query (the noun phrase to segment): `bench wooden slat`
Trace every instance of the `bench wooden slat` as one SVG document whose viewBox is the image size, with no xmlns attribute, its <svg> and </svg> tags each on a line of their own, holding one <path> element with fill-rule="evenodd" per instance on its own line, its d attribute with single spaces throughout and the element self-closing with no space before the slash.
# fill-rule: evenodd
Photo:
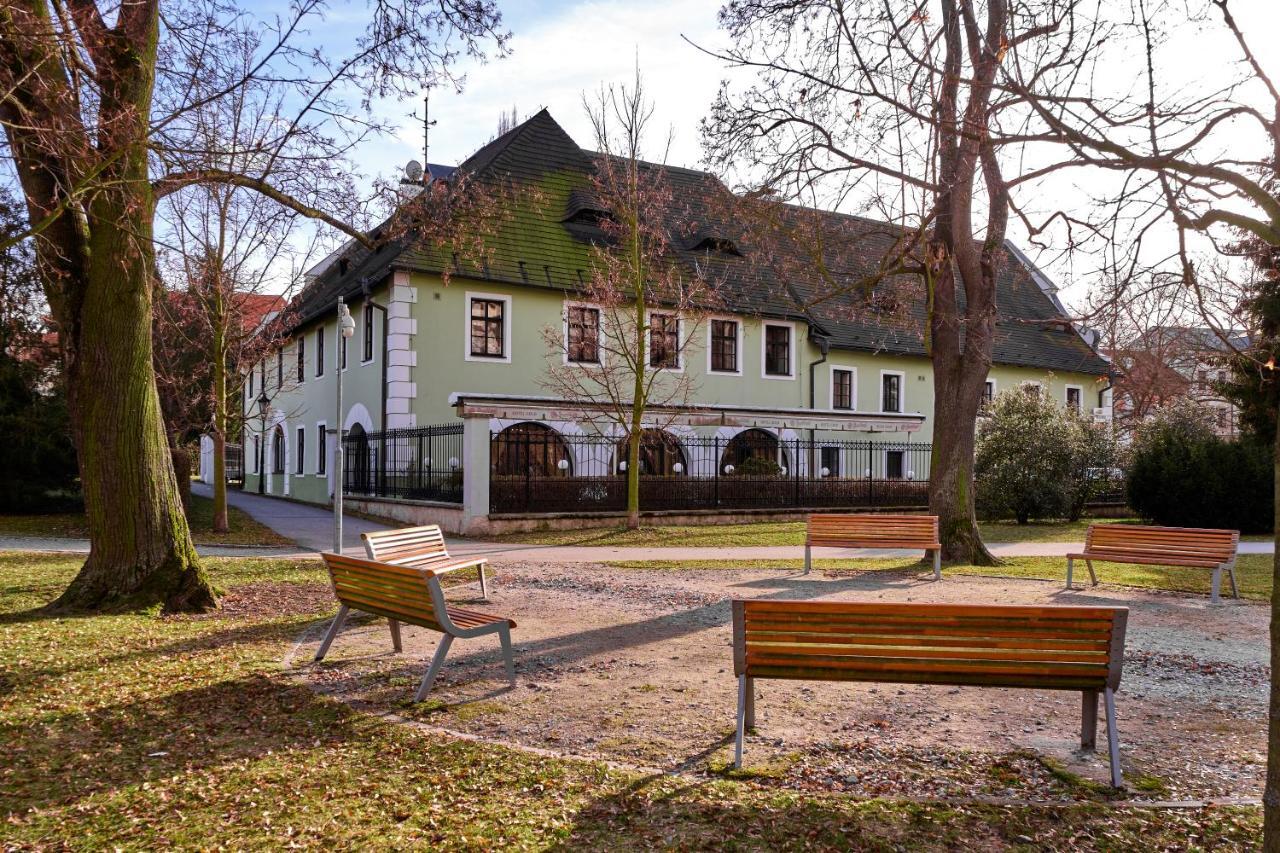
<svg viewBox="0 0 1280 853">
<path fill-rule="evenodd" d="M 942 647 L 985 649 L 1035 650 L 1039 649 L 1052 650 L 1058 649 L 1102 652 L 1109 648 L 1109 636 L 1078 639 L 1072 638 L 1031 638 L 1020 635 L 1002 638 L 990 636 L 955 636 L 938 631 L 930 635 L 880 632 L 874 633 L 834 633 L 829 634 L 801 631 L 768 630 L 757 632 L 754 636 L 756 643 L 804 643 L 843 642 L 859 645 Z"/>
<path fill-rule="evenodd" d="M 818 681 L 835 681 L 921 684 L 978 687 L 995 687 L 1090 691 L 1097 690 L 1097 680 L 1093 678 L 1058 678 L 1046 679 L 1042 682 L 1031 675 L 1023 674 L 1010 676 L 989 674 L 981 680 L 959 680 L 946 673 L 882 671 L 871 678 L 862 672 L 786 666 L 782 667 L 759 666 L 754 669 L 751 678 L 759 679 Z"/>
<path fill-rule="evenodd" d="M 1107 660 L 1106 650 L 1083 650 L 1008 648 L 977 648 L 965 645 L 929 646 L 902 646 L 886 644 L 863 644 L 855 642 L 837 642 L 817 643 L 790 641 L 783 641 L 756 639 L 748 653 L 748 663 L 752 655 L 800 657 L 841 658 L 846 657 L 862 659 L 881 658 L 888 660 L 927 658 L 958 661 L 973 660 L 997 660 L 1031 662 L 1038 661 L 1077 663 L 1102 663 L 1105 667 Z"/>
</svg>

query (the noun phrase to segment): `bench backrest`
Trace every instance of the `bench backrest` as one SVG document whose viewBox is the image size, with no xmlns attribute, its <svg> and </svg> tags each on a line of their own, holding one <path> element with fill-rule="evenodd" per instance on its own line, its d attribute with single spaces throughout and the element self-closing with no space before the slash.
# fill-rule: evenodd
<svg viewBox="0 0 1280 853">
<path fill-rule="evenodd" d="M 448 633 L 453 632 L 438 581 L 431 572 L 324 552 L 322 556 L 328 569 L 335 595 L 342 604 L 361 611 Z"/>
<path fill-rule="evenodd" d="M 1140 556 L 1205 560 L 1223 563 L 1230 561 L 1236 553 L 1240 533 L 1232 530 L 1143 526 L 1122 524 L 1094 524 L 1089 526 L 1086 536 L 1086 551 L 1102 551 L 1125 552 Z"/>
<path fill-rule="evenodd" d="M 869 603 L 733 600 L 734 675 L 781 679 L 898 682 L 1091 690 L 1119 687 L 1128 608 L 1106 607 Z"/>
<path fill-rule="evenodd" d="M 929 515 L 857 514 L 816 514 L 808 516 L 806 544 L 815 546 L 901 548 L 923 548 L 936 547 L 939 541 L 938 517 Z"/>
<path fill-rule="evenodd" d="M 361 535 L 370 559 L 386 563 L 397 564 L 444 559 L 449 556 L 441 529 L 438 525 L 421 526 L 366 533 Z"/>
</svg>

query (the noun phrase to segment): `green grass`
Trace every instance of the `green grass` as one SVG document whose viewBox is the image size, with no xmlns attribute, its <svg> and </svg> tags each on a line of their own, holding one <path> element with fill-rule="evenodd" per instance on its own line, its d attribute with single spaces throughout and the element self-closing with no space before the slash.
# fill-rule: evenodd
<svg viewBox="0 0 1280 853">
<path fill-rule="evenodd" d="M 1251 849 L 1259 845 L 1261 818 L 1257 808 L 1186 810 L 1113 809 L 1094 803 L 1044 807 L 1004 807 L 872 800 L 766 788 L 746 781 L 649 776 L 430 734 L 358 712 L 309 690 L 281 670 L 280 660 L 300 633 L 334 610 L 318 561 L 208 560 L 215 581 L 228 591 L 227 609 L 209 617 L 164 617 L 142 614 L 53 618 L 35 609 L 54 597 L 75 572 L 80 558 L 0 553 L 0 736 L 6 748 L 0 767 L 0 820 L 6 849 L 260 849 L 265 848 L 568 849 L 665 848 L 928 850 L 955 849 Z"/>
<path fill-rule="evenodd" d="M 213 501 L 209 498 L 192 495 L 189 517 L 193 538 L 197 544 L 214 544 L 260 546 L 289 546 L 294 544 L 292 540 L 282 536 L 235 507 L 229 507 L 228 516 L 230 531 L 224 534 L 214 533 L 213 528 Z M 39 515 L 0 515 L 0 536 L 63 538 L 88 538 L 87 519 L 82 513 Z"/>
<path fill-rule="evenodd" d="M 805 538 L 805 522 L 795 521 L 713 525 L 651 525 L 632 530 L 620 527 L 568 530 L 540 530 L 485 537 L 494 541 L 543 545 L 572 545 L 614 547 L 721 547 L 744 546 L 802 546 Z M 1083 542 L 1089 524 L 1138 524 L 1140 520 L 1133 518 L 1087 518 L 1076 521 L 1033 522 L 1025 525 L 1008 522 L 980 522 L 979 528 L 984 540 L 991 543 L 1055 542 Z M 1245 535 L 1242 539 L 1253 541 L 1270 541 L 1271 535 Z"/>
<path fill-rule="evenodd" d="M 1210 590 L 1210 571 L 1190 568 L 1101 563 L 1094 562 L 1100 583 L 1115 585 L 1208 595 Z M 1065 559 L 1056 557 L 1013 557 L 1003 559 L 1000 566 L 988 567 L 967 565 L 943 566 L 944 578 L 950 574 L 1033 579 L 1065 583 Z M 656 570 L 703 570 L 714 571 L 756 569 L 801 570 L 804 566 L 801 559 L 781 560 L 710 560 L 678 561 L 666 560 L 610 561 L 609 565 L 627 569 Z M 1242 598 L 1263 601 L 1269 600 L 1272 587 L 1272 559 L 1270 555 L 1245 554 L 1237 558 L 1236 573 Z M 931 572 L 933 567 L 909 559 L 893 558 L 866 559 L 817 559 L 812 562 L 816 570 L 839 572 L 895 571 Z M 1087 570 L 1082 562 L 1077 562 L 1075 584 L 1086 587 L 1089 583 Z M 1222 596 L 1229 596 L 1229 584 L 1224 576 Z"/>
<path fill-rule="evenodd" d="M 579 545 L 623 547 L 803 546 L 805 534 L 804 521 L 714 525 L 657 525 L 628 530 L 622 527 L 572 530 L 545 530 L 506 534 L 492 538 L 498 541 L 515 542 L 544 545 Z M 1082 541 L 1089 523 L 1136 523 L 1136 519 L 1083 519 L 1076 522 L 1047 522 L 1024 525 L 1003 522 L 981 523 L 980 528 L 986 542 Z"/>
</svg>

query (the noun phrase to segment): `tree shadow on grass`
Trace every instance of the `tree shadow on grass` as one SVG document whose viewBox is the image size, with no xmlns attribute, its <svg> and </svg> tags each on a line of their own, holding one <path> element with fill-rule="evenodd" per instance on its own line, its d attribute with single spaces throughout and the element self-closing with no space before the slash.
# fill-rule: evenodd
<svg viewBox="0 0 1280 853">
<path fill-rule="evenodd" d="M 0 738 L 6 745 L 6 767 L 0 786 L 8 813 L 16 813 L 68 803 L 98 793 L 289 750 L 320 749 L 368 736 L 368 727 L 376 723 L 295 683 L 257 673 L 199 687 L 131 701 L 0 726 Z"/>
<path fill-rule="evenodd" d="M 242 624 L 220 630 L 214 630 L 147 647 L 130 647 L 114 654 L 98 655 L 86 654 L 64 665 L 26 666 L 11 672 L 12 692 L 20 688 L 27 691 L 39 689 L 40 682 L 64 677 L 81 672 L 93 672 L 106 667 L 133 664 L 166 657 L 191 655 L 244 644 L 271 643 L 277 644 L 294 641 L 305 624 L 292 619 Z M 120 639 L 115 633 L 104 633 L 102 639 L 104 643 Z"/>
</svg>

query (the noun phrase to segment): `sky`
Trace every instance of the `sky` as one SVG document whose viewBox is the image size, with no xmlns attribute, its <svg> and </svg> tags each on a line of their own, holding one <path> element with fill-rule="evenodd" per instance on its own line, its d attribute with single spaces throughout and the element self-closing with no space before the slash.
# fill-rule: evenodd
<svg viewBox="0 0 1280 853">
<path fill-rule="evenodd" d="M 638 62 L 654 109 L 655 142 L 663 142 L 669 129 L 673 138 L 666 162 L 696 168 L 701 158 L 698 122 L 707 112 L 721 81 L 732 72 L 689 42 L 714 49 L 727 41 L 716 25 L 720 0 L 559 0 L 552 2 L 497 0 L 512 36 L 510 56 L 485 63 L 465 61 L 456 68 L 466 75 L 465 91 L 435 90 L 430 97 L 430 161 L 456 165 L 495 135 L 500 115 L 515 109 L 522 120 L 545 107 L 579 144 L 590 148 L 594 140 L 582 100 L 605 84 L 630 82 Z M 420 103 L 378 103 L 374 109 L 400 127 L 394 137 L 368 142 L 359 159 L 365 177 L 398 178 L 409 159 L 422 159 L 423 138 Z M 1231 71 L 1237 54 L 1233 43 L 1189 29 L 1167 49 L 1179 56 L 1172 85 L 1199 85 Z M 1270 50 L 1270 34 L 1280 32 L 1280 0 L 1231 0 L 1231 11 L 1264 50 L 1259 59 L 1280 79 L 1280 51 Z M 1061 286 L 1068 305 L 1082 305 L 1094 273 L 1087 263 L 1063 264 L 1032 251 L 1032 257 L 1048 265 L 1048 272 Z M 333 38 L 349 44 L 353 16 L 359 16 L 362 3 L 336 6 L 334 15 L 314 33 L 321 39 Z M 1082 204 L 1098 189 L 1083 178 L 1079 184 L 1058 185 L 1053 192 L 1077 193 Z M 1133 79 L 1142 66 L 1114 68 L 1118 80 Z M 1011 223 L 1009 237 L 1025 246 L 1018 222 Z M 1221 143 L 1228 149 L 1235 143 L 1228 134 Z M 1105 0 L 1122 6 L 1130 0 Z"/>
</svg>

